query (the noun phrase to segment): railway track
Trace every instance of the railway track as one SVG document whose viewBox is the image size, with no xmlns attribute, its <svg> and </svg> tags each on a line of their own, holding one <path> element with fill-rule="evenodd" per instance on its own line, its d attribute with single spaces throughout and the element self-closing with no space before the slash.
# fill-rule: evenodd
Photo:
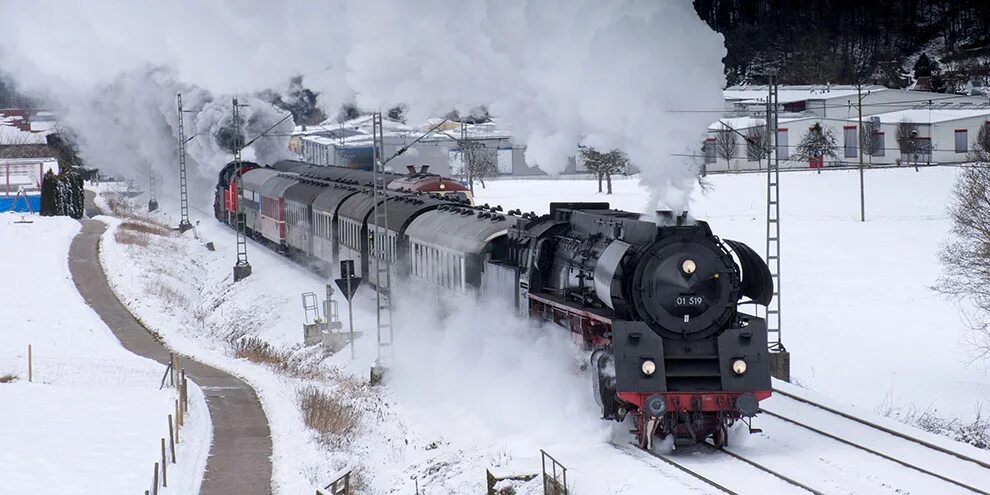
<svg viewBox="0 0 990 495">
<path fill-rule="evenodd" d="M 705 443 L 703 446 L 713 452 L 713 455 L 730 457 L 777 479 L 786 484 L 815 495 L 825 495 L 824 493 L 809 486 L 793 478 L 753 460 L 726 449 L 716 449 L 711 444 Z M 673 456 L 644 451 L 647 454 L 662 461 L 720 491 L 732 495 L 740 495 L 739 493 L 715 480 L 700 473 L 684 463 L 680 462 Z"/>
<path fill-rule="evenodd" d="M 740 495 L 753 493 L 754 474 L 789 487 L 789 492 L 821 495 L 838 492 L 851 493 L 907 492 L 922 493 L 971 493 L 990 495 L 990 463 L 983 459 L 875 422 L 785 391 L 775 390 L 779 399 L 768 403 L 762 412 L 781 427 L 785 424 L 792 426 L 789 433 L 769 436 L 763 439 L 779 445 L 768 444 L 753 450 L 744 446 L 740 449 L 727 448 L 716 451 L 709 443 L 699 446 L 709 452 L 699 457 L 681 453 L 670 455 L 644 451 L 634 446 L 625 447 L 670 466 L 711 488 L 713 492 Z M 795 432 L 809 431 L 819 438 L 818 445 L 832 454 L 814 455 L 805 467 L 780 457 L 780 446 L 786 446 L 800 451 L 803 444 L 795 441 Z M 845 476 L 841 481 L 831 478 L 830 471 Z M 875 469 L 881 471 L 886 469 L 887 475 L 873 475 Z M 905 476 L 891 474 L 902 468 Z M 857 457 L 849 453 L 861 451 Z M 711 460 L 725 458 L 718 463 Z"/>
<path fill-rule="evenodd" d="M 774 389 L 774 394 L 783 396 L 796 401 L 818 408 L 846 419 L 918 444 L 939 452 L 959 458 L 976 464 L 986 469 L 990 469 L 990 463 L 921 439 L 906 434 L 865 419 L 849 414 L 831 407 L 778 389 Z"/>
<path fill-rule="evenodd" d="M 958 487 L 970 492 L 985 495 L 990 495 L 990 483 L 980 483 L 973 480 L 990 480 L 990 463 L 980 459 L 856 416 L 800 396 L 781 390 L 774 390 L 775 395 L 780 396 L 805 406 L 816 409 L 860 427 L 897 439 L 902 445 L 892 445 L 888 442 L 876 442 L 888 448 L 870 446 L 851 438 L 850 432 L 857 429 L 837 427 L 833 424 L 831 429 L 809 421 L 795 418 L 800 414 L 790 414 L 778 412 L 775 407 L 761 407 L 762 414 L 812 432 L 816 434 Z M 964 481 L 946 474 L 949 471 L 968 479 Z M 931 466 L 938 466 L 938 471 L 934 470 Z"/>
</svg>

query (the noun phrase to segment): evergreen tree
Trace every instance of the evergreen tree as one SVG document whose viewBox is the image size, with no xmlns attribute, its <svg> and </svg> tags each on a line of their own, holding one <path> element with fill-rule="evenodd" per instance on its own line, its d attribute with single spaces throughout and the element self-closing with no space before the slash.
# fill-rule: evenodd
<svg viewBox="0 0 990 495">
<path fill-rule="evenodd" d="M 59 215 L 56 205 L 58 192 L 58 177 L 50 170 L 45 173 L 42 181 L 41 190 L 41 199 L 40 216 L 55 216 Z"/>
<path fill-rule="evenodd" d="M 932 62 L 926 53 L 922 53 L 917 60 L 913 68 L 913 75 L 916 80 L 925 77 L 932 77 Z"/>
<path fill-rule="evenodd" d="M 77 219 L 82 218 L 84 211 L 84 183 L 82 177 L 73 169 L 69 169 L 64 172 L 63 180 L 65 197 L 64 204 L 65 209 L 64 215 Z"/>
<path fill-rule="evenodd" d="M 802 138 L 795 150 L 794 157 L 799 160 L 808 161 L 823 159 L 826 157 L 837 158 L 837 144 L 833 133 L 830 128 L 823 128 L 817 121 Z"/>
</svg>

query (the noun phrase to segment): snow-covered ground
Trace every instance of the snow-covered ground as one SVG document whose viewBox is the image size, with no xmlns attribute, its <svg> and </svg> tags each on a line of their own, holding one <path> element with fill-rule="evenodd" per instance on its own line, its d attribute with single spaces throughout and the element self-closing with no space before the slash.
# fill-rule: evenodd
<svg viewBox="0 0 990 495">
<path fill-rule="evenodd" d="M 318 350 L 302 348 L 302 292 L 323 293 L 325 280 L 252 242 L 247 249 L 255 273 L 241 284 L 231 284 L 230 271 L 235 259 L 233 233 L 201 211 L 193 210 L 194 232 L 150 238 L 148 247 L 117 243 L 113 228 L 104 236 L 102 258 L 113 284 L 125 303 L 174 347 L 247 379 L 258 391 L 272 427 L 276 494 L 308 491 L 345 465 L 357 465 L 370 493 L 408 493 L 416 483 L 430 493 L 480 492 L 486 470 L 538 472 L 542 447 L 569 466 L 568 479 L 579 493 L 633 493 L 695 489 L 697 482 L 658 462 L 620 448 L 627 440 L 621 426 L 599 422 L 586 379 L 575 371 L 581 357 L 556 332 L 512 318 L 501 308 L 464 301 L 448 303 L 448 315 L 442 321 L 423 311 L 437 297 L 431 290 L 401 302 L 394 372 L 386 387 L 365 386 L 369 366 L 376 357 L 374 337 L 359 339 L 354 362 L 346 350 L 325 359 Z M 929 290 L 939 274 L 936 253 L 949 228 L 945 206 L 956 170 L 946 169 L 867 171 L 867 223 L 858 223 L 858 177 L 855 172 L 787 173 L 781 177 L 784 343 L 791 352 L 793 381 L 867 413 L 883 405 L 935 407 L 940 414 L 973 418 L 977 404 L 989 397 L 984 362 L 969 363 L 958 307 Z M 764 248 L 765 175 L 711 176 L 712 191 L 695 197 L 691 213 L 710 222 L 718 235 L 747 242 L 761 253 Z M 616 195 L 599 195 L 592 181 L 495 181 L 476 191 L 479 201 L 543 213 L 551 201 L 611 201 L 615 207 L 641 212 L 648 194 L 632 180 L 615 181 Z M 360 413 L 357 429 L 322 442 L 305 425 L 299 406 L 299 391 L 314 385 Z M 258 337 L 294 354 L 284 371 L 233 357 L 232 342 L 242 335 Z M 802 449 L 803 433 L 785 427 L 745 443 L 747 448 L 817 456 L 813 449 Z M 362 289 L 355 298 L 356 330 L 374 332 L 373 293 Z M 826 443 L 817 447 L 829 461 L 843 459 L 846 450 Z M 832 469 L 870 471 L 856 463 L 840 462 Z M 522 493 L 541 493 L 538 480 L 519 487 Z M 878 470 L 880 478 L 898 477 L 896 466 Z M 847 486 L 871 487 L 857 475 Z M 208 240 L 216 243 L 215 253 L 203 247 Z M 757 475 L 753 481 L 775 483 Z"/>
<path fill-rule="evenodd" d="M 141 493 L 151 487 L 153 466 L 160 458 L 160 438 L 168 438 L 167 416 L 174 411 L 174 391 L 159 389 L 163 366 L 127 352 L 75 289 L 67 264 L 69 244 L 81 225 L 73 219 L 0 214 L 0 258 L 3 262 L 3 282 L 0 286 L 0 374 L 16 377 L 13 382 L 0 384 L 0 491 L 6 495 L 52 494 Z M 200 390 L 190 386 L 190 412 L 177 449 L 179 464 L 169 466 L 169 488 L 159 493 L 196 494 L 205 465 L 210 437 L 209 415 Z M 32 346 L 33 382 L 29 382 L 27 348 Z M 33 223 L 17 223 L 23 218 Z"/>
</svg>

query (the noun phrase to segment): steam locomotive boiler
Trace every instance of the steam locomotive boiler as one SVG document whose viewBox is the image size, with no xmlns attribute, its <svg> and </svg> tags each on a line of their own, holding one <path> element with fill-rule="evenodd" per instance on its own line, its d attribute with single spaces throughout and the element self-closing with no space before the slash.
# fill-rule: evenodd
<svg viewBox="0 0 990 495">
<path fill-rule="evenodd" d="M 643 221 L 640 214 L 608 209 L 608 203 L 552 203 L 550 214 L 509 230 L 510 245 L 518 246 L 520 300 L 528 300 L 530 314 L 560 323 L 592 350 L 593 388 L 604 418 L 621 421 L 632 414 L 639 445 L 650 449 L 654 437 L 672 434 L 679 443 L 712 440 L 716 448 L 726 444 L 728 428 L 737 420 L 747 421 L 758 412 L 758 402 L 771 394 L 766 320 L 739 311 L 741 303 L 767 304 L 772 296 L 772 279 L 765 263 L 753 250 L 741 242 L 718 239 L 706 223 L 659 212 L 655 221 Z"/>
</svg>

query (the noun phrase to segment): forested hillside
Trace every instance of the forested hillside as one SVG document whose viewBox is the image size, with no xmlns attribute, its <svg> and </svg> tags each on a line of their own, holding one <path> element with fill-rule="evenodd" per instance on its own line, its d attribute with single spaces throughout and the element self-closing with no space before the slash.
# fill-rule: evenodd
<svg viewBox="0 0 990 495">
<path fill-rule="evenodd" d="M 990 86 L 990 0 L 823 0 L 798 2 L 783 0 L 694 0 L 695 7 L 699 14 L 711 27 L 725 36 L 728 53 L 725 59 L 726 72 L 729 84 L 765 82 L 767 74 L 775 71 L 781 83 L 854 83 L 858 81 L 882 84 L 892 87 L 906 87 L 914 83 L 914 65 L 923 53 L 936 63 L 934 70 L 944 81 L 943 91 L 961 90 L 970 82 L 977 86 Z"/>
</svg>

